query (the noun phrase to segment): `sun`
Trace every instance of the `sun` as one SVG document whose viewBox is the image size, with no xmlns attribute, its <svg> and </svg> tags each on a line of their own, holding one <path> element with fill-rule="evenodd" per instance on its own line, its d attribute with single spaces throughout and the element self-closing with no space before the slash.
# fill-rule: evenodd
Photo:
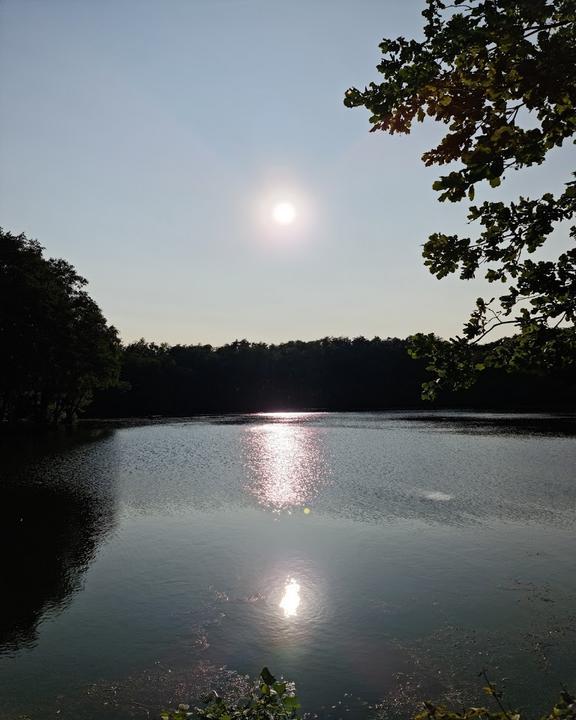
<svg viewBox="0 0 576 720">
<path fill-rule="evenodd" d="M 281 225 L 289 225 L 295 220 L 296 212 L 294 205 L 289 202 L 281 202 L 274 205 L 272 212 L 272 216 L 275 222 Z"/>
</svg>

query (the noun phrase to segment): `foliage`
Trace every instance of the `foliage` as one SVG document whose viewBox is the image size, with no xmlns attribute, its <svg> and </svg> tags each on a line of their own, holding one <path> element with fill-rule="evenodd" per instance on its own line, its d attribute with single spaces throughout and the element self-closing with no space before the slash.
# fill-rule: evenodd
<svg viewBox="0 0 576 720">
<path fill-rule="evenodd" d="M 520 377 L 526 377 L 524 385 L 527 399 L 531 397 L 535 400 L 538 388 L 547 387 L 550 400 L 556 393 L 575 386 L 574 361 L 576 354 L 576 334 L 571 329 L 555 329 L 535 324 L 516 336 L 480 346 L 469 342 L 466 338 L 458 337 L 445 341 L 432 334 L 415 334 L 410 340 L 408 351 L 414 359 L 427 358 L 426 370 L 433 374 L 433 379 L 422 382 L 422 395 L 425 400 L 437 399 L 441 388 L 448 388 L 452 391 L 468 391 L 475 382 L 482 391 L 487 387 L 483 376 L 488 369 L 492 373 L 505 370 L 509 378 L 508 382 L 502 381 L 499 389 L 506 394 L 510 383 L 518 382 Z M 556 377 L 557 384 L 554 388 L 545 378 L 551 375 Z M 493 408 L 497 405 L 498 398 L 489 393 Z"/>
<path fill-rule="evenodd" d="M 485 707 L 469 707 L 459 711 L 451 710 L 443 706 L 425 702 L 423 710 L 415 716 L 413 720 L 472 720 L 477 718 L 481 720 L 521 720 L 521 713 L 507 710 L 502 706 L 495 711 Z M 573 720 L 576 716 L 576 702 L 567 692 L 562 692 L 560 701 L 552 708 L 550 712 L 543 716 L 540 720 Z M 493 694 L 493 688 L 487 688 L 489 694 Z"/>
<path fill-rule="evenodd" d="M 239 700 L 227 701 L 214 692 L 210 693 L 204 707 L 198 707 L 191 711 L 188 705 L 182 704 L 176 711 L 166 711 L 161 714 L 161 720 L 183 720 L 191 716 L 208 720 L 292 720 L 297 717 L 300 704 L 295 696 L 293 684 L 275 678 L 265 666 L 261 673 L 259 682 L 253 684 L 250 692 Z"/>
<path fill-rule="evenodd" d="M 70 264 L 60 259 L 44 259 L 42 248 L 37 241 L 28 239 L 25 235 L 14 235 L 0 230 L 0 375 L 0 422 L 29 421 L 43 423 L 73 420 L 79 410 L 88 403 L 94 390 L 112 385 L 116 380 L 119 371 L 120 345 L 116 330 L 108 325 L 100 310 L 84 289 L 87 281 L 78 275 Z"/>
<path fill-rule="evenodd" d="M 521 714 L 517 711 L 506 708 L 503 699 L 503 693 L 497 689 L 489 679 L 485 671 L 480 674 L 484 677 L 486 684 L 483 689 L 486 694 L 493 699 L 497 709 L 493 710 L 485 707 L 469 707 L 459 711 L 448 710 L 445 706 L 438 705 L 428 702 L 424 702 L 422 711 L 415 716 L 413 720 L 472 720 L 476 719 L 485 720 L 521 720 Z M 540 720 L 574 720 L 576 716 L 576 699 L 564 690 L 561 694 L 559 702 L 554 706 L 550 712 L 543 716 Z"/>
<path fill-rule="evenodd" d="M 266 667 L 261 672 L 260 681 L 254 684 L 250 693 L 239 700 L 227 701 L 214 692 L 209 695 L 204 706 L 191 709 L 188 704 L 181 704 L 177 710 L 161 712 L 161 720 L 185 720 L 189 717 L 202 718 L 209 720 L 293 720 L 300 717 L 299 712 L 300 705 L 294 691 L 294 684 L 283 681 L 277 681 Z M 482 690 L 494 701 L 495 709 L 484 707 L 470 707 L 457 711 L 429 702 L 424 702 L 421 711 L 414 716 L 414 720 L 521 720 L 521 713 L 505 708 L 502 692 L 497 690 L 486 674 L 482 672 L 486 684 Z M 559 702 L 540 720 L 576 720 L 576 699 L 563 690 Z"/>
<path fill-rule="evenodd" d="M 380 44 L 383 57 L 377 68 L 385 81 L 371 84 L 362 91 L 355 88 L 347 90 L 344 103 L 350 107 L 365 106 L 371 113 L 372 130 L 409 134 L 413 121 L 422 122 L 427 116 L 448 127 L 440 143 L 422 156 L 426 165 L 450 165 L 450 171 L 433 183 L 441 201 L 474 200 L 476 186 L 486 180 L 493 189 L 500 185 L 506 171 L 542 164 L 548 153 L 576 133 L 576 0 L 455 0 L 450 6 L 439 0 L 428 0 L 423 15 L 426 21 L 423 40 L 387 39 Z M 437 388 L 468 386 L 485 367 L 502 365 L 503 355 L 489 351 L 480 362 L 470 363 L 470 345 L 477 344 L 496 328 L 512 324 L 518 331 L 515 342 L 507 344 L 505 355 L 515 368 L 534 356 L 538 366 L 548 367 L 560 357 L 573 360 L 576 347 L 576 248 L 571 247 L 554 261 L 527 258 L 542 246 L 557 226 L 572 219 L 576 211 L 576 182 L 567 178 L 565 190 L 556 196 L 549 191 L 534 199 L 523 197 L 512 203 L 485 201 L 468 209 L 468 220 L 481 226 L 477 238 L 439 233 L 431 234 L 423 250 L 424 263 L 438 279 L 457 272 L 462 279 L 473 279 L 481 270 L 488 281 L 506 284 L 506 290 L 499 298 L 479 299 L 461 337 L 451 339 L 449 348 L 436 348 L 433 336 L 417 337 L 413 346 L 414 355 L 431 357 L 435 381 L 426 387 L 427 397 L 433 397 Z M 550 332 L 555 327 L 567 328 L 563 335 Z M 576 240 L 576 227 L 570 227 L 569 237 Z"/>
<path fill-rule="evenodd" d="M 243 412 L 274 410 L 373 410 L 421 407 L 420 388 L 426 377 L 425 363 L 412 361 L 407 352 L 407 341 L 395 338 L 361 338 L 328 338 L 306 342 L 295 341 L 274 345 L 239 341 L 216 348 L 209 345 L 160 345 L 142 340 L 124 347 L 121 374 L 121 386 L 97 393 L 94 402 L 87 411 L 92 417 L 188 416 L 200 413 Z M 576 383 L 556 365 L 553 372 L 533 380 L 518 372 L 512 373 L 492 369 L 485 373 L 475 387 L 463 392 L 439 397 L 443 406 L 489 408 L 548 408 L 573 407 L 576 397 Z M 471 348 L 471 363 L 480 361 L 474 355 L 475 349 Z M 444 346 L 438 343 L 436 350 L 444 352 Z"/>
</svg>

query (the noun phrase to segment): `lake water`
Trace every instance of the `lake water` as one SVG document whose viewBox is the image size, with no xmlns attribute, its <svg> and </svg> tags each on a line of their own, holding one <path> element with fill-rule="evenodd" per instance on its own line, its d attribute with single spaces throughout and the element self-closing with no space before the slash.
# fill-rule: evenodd
<svg viewBox="0 0 576 720">
<path fill-rule="evenodd" d="M 233 694 L 264 666 L 296 682 L 305 710 L 330 719 L 405 716 L 419 700 L 430 698 L 472 703 L 485 702 L 478 673 L 485 668 L 512 704 L 542 710 L 557 697 L 562 684 L 576 690 L 576 421 L 542 416 L 283 413 L 216 418 L 115 429 L 94 428 L 47 437 L 1 441 L 0 512 L 2 543 L 0 642 L 0 717 L 107 719 L 156 716 L 159 708 L 195 699 L 212 686 Z"/>
</svg>

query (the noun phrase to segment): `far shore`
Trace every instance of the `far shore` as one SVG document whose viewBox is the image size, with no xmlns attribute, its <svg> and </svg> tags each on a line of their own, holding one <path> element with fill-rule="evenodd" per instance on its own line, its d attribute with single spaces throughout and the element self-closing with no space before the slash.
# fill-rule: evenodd
<svg viewBox="0 0 576 720">
<path fill-rule="evenodd" d="M 430 409 L 414 408 L 389 408 L 374 410 L 354 410 L 295 409 L 276 411 L 269 410 L 261 411 L 233 411 L 202 413 L 186 416 L 154 416 L 111 418 L 81 418 L 77 424 L 82 427 L 97 427 L 101 426 L 118 427 L 132 427 L 152 425 L 177 424 L 206 421 L 212 418 L 231 422 L 235 419 L 258 420 L 267 417 L 288 420 L 291 416 L 319 414 L 349 415 L 356 414 L 364 415 L 385 413 L 406 421 L 450 422 L 455 420 L 462 421 L 476 421 L 484 416 L 494 422 L 514 420 L 514 422 L 548 418 L 552 421 L 576 422 L 576 413 L 560 409 L 545 409 L 539 408 L 515 409 L 438 408 Z"/>
<path fill-rule="evenodd" d="M 0 423 L 0 437 L 6 436 L 47 433 L 54 432 L 72 432 L 77 429 L 104 428 L 123 428 L 193 423 L 197 423 L 213 419 L 223 423 L 242 424 L 260 422 L 265 418 L 275 421 L 299 420 L 299 416 L 316 414 L 345 415 L 355 415 L 386 414 L 407 422 L 470 423 L 479 423 L 484 419 L 489 420 L 492 425 L 518 425 L 528 424 L 534 420 L 548 419 L 554 426 L 555 430 L 565 429 L 571 434 L 576 433 L 576 412 L 560 408 L 524 408 L 520 409 L 463 407 L 463 408 L 438 407 L 425 409 L 417 408 L 359 409 L 340 410 L 324 409 L 304 409 L 249 411 L 229 411 L 202 413 L 184 416 L 163 416 L 159 415 L 126 417 L 80 418 L 73 424 L 49 425 L 39 425 L 25 422 L 14 424 Z"/>
</svg>

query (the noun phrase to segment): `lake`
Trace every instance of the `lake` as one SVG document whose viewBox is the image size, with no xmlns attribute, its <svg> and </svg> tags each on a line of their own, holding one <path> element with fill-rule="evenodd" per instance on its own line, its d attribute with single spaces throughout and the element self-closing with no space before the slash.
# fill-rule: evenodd
<svg viewBox="0 0 576 720">
<path fill-rule="evenodd" d="M 576 691 L 576 421 L 572 417 L 406 413 L 275 413 L 258 415 L 215 417 L 131 427 L 88 427 L 43 437 L 1 440 L 0 501 L 3 570 L 0 627 L 0 717 L 115 719 L 157 717 L 159 708 L 193 700 L 212 687 L 234 694 L 264 666 L 295 682 L 305 710 L 328 718 L 405 717 L 422 698 L 485 704 L 480 673 L 484 668 L 512 705 L 542 711 L 557 698 L 562 684 Z"/>
</svg>

